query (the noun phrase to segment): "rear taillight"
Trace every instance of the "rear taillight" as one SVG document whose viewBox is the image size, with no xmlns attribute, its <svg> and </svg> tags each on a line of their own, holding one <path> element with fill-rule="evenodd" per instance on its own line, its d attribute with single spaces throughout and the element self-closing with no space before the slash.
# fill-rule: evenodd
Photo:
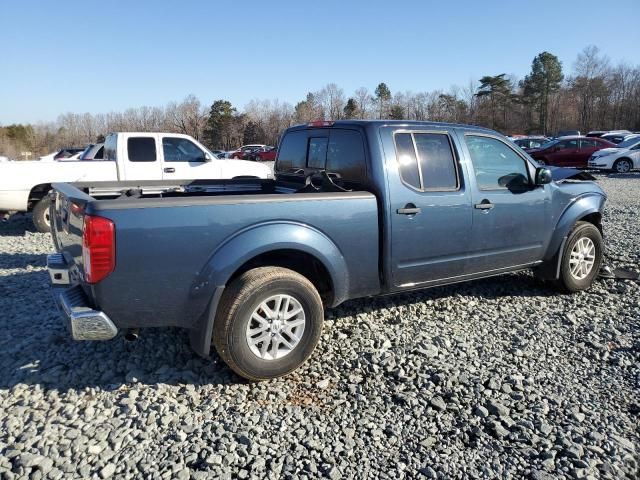
<svg viewBox="0 0 640 480">
<path fill-rule="evenodd" d="M 84 218 L 83 237 L 83 260 L 86 282 L 90 284 L 95 284 L 107 277 L 115 269 L 115 228 L 112 221 L 103 217 L 86 215 Z"/>
</svg>

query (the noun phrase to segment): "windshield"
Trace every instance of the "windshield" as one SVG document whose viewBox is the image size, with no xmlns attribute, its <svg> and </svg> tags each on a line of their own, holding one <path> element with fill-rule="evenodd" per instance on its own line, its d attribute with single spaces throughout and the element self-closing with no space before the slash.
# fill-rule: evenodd
<svg viewBox="0 0 640 480">
<path fill-rule="evenodd" d="M 639 142 L 640 142 L 640 135 L 638 135 L 630 138 L 618 144 L 617 147 L 622 148 L 630 148 L 632 147 Z"/>
</svg>

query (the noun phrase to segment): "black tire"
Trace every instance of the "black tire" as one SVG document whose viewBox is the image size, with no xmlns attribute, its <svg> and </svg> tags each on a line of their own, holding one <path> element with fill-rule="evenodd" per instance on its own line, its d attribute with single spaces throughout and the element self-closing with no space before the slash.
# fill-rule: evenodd
<svg viewBox="0 0 640 480">
<path fill-rule="evenodd" d="M 628 159 L 619 159 L 614 163 L 613 167 L 613 171 L 616 173 L 628 173 L 632 170 L 633 166 L 632 162 Z"/>
<path fill-rule="evenodd" d="M 36 230 L 42 233 L 47 233 L 51 231 L 51 227 L 49 215 L 50 200 L 47 195 L 37 202 L 32 211 L 32 220 L 36 228 Z"/>
<path fill-rule="evenodd" d="M 321 335 L 324 313 L 321 299 L 313 284 L 305 277 L 292 270 L 279 267 L 260 267 L 248 271 L 233 281 L 225 290 L 218 307 L 213 330 L 212 342 L 219 355 L 231 369 L 239 375 L 251 381 L 258 381 L 276 378 L 288 374 L 303 364 L 312 353 Z M 274 295 L 285 294 L 294 298 L 301 304 L 305 317 L 305 327 L 299 342 L 290 352 L 281 358 L 271 359 L 262 359 L 251 350 L 246 336 L 247 326 L 253 313 L 263 301 Z"/>
<path fill-rule="evenodd" d="M 575 292 L 587 289 L 589 288 L 599 273 L 603 257 L 603 240 L 600 232 L 597 227 L 590 223 L 579 221 L 575 226 L 568 238 L 562 257 L 558 282 L 559 287 L 568 292 Z M 595 248 L 594 261 L 592 268 L 584 278 L 579 279 L 572 274 L 570 262 L 572 252 L 576 244 L 583 238 L 587 238 L 591 240 Z"/>
</svg>

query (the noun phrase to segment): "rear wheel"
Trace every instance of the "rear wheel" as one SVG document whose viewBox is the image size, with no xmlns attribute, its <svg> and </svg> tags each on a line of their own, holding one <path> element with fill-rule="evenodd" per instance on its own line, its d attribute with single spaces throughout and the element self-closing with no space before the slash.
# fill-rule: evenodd
<svg viewBox="0 0 640 480">
<path fill-rule="evenodd" d="M 598 274 L 602 263 L 603 253 L 603 241 L 599 229 L 592 224 L 587 222 L 578 222 L 569 237 L 562 258 L 559 283 L 562 288 L 571 292 L 576 292 L 589 288 Z"/>
<path fill-rule="evenodd" d="M 288 374 L 304 363 L 313 351 L 321 335 L 323 319 L 323 305 L 317 290 L 307 278 L 291 270 L 278 267 L 260 267 L 242 274 L 226 288 L 217 311 L 212 341 L 221 358 L 239 375 L 253 381 L 270 379 Z"/>
<path fill-rule="evenodd" d="M 49 210 L 50 204 L 50 200 L 48 196 L 46 196 L 39 200 L 36 204 L 33 209 L 32 214 L 32 219 L 34 224 L 36 228 L 39 232 L 44 233 L 50 232 L 51 228 L 51 222 Z"/>
<path fill-rule="evenodd" d="M 630 160 L 626 159 L 619 159 L 614 163 L 613 168 L 616 173 L 628 173 L 632 168 L 632 164 Z"/>
</svg>

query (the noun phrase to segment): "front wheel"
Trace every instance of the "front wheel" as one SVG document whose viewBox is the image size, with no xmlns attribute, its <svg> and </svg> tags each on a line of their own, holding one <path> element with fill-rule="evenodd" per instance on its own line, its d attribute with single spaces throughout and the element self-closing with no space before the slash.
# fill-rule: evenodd
<svg viewBox="0 0 640 480">
<path fill-rule="evenodd" d="M 562 258 L 559 283 L 562 288 L 570 292 L 575 292 L 588 289 L 598 274 L 602 263 L 603 253 L 603 241 L 600 231 L 593 224 L 586 222 L 578 222 L 569 237 Z"/>
<path fill-rule="evenodd" d="M 50 212 L 49 208 L 51 203 L 49 197 L 45 196 L 37 202 L 33 209 L 32 214 L 32 220 L 38 232 L 47 233 L 51 231 L 51 225 Z"/>
<path fill-rule="evenodd" d="M 232 370 L 242 377 L 254 381 L 271 379 L 288 374 L 304 363 L 312 353 L 320 337 L 323 323 L 323 308 L 321 299 L 313 284 L 305 277 L 292 270 L 278 267 L 260 267 L 248 271 L 237 278 L 226 288 L 217 310 L 212 341 L 219 355 Z"/>
<path fill-rule="evenodd" d="M 613 166 L 614 171 L 617 173 L 627 173 L 631 171 L 632 167 L 632 166 L 631 162 L 627 159 L 619 159 L 621 160 L 617 160 Z"/>
</svg>

